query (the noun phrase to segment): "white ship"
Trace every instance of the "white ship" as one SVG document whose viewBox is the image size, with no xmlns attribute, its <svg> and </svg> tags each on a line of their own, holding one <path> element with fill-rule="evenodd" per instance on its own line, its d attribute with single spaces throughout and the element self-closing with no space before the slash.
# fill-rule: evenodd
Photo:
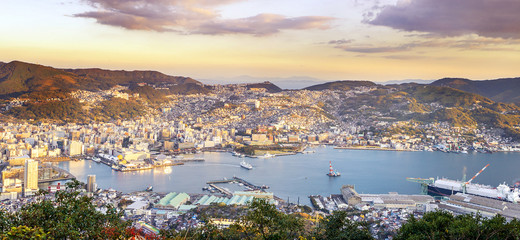
<svg viewBox="0 0 520 240">
<path fill-rule="evenodd" d="M 253 169 L 252 165 L 244 161 L 243 160 L 240 164 L 241 167 L 246 169 L 251 170 Z"/>
</svg>

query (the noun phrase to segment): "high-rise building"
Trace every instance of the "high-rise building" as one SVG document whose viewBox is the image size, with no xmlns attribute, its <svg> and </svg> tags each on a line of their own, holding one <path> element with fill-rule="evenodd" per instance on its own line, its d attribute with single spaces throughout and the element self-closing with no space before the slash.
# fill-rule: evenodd
<svg viewBox="0 0 520 240">
<path fill-rule="evenodd" d="M 71 141 L 70 145 L 69 146 L 69 156 L 83 155 L 83 144 L 79 141 Z"/>
<path fill-rule="evenodd" d="M 96 175 L 88 175 L 87 182 L 87 192 L 94 192 L 97 188 L 96 179 Z"/>
<path fill-rule="evenodd" d="M 38 188 L 38 162 L 31 159 L 27 159 L 25 162 L 24 179 L 24 189 L 25 191 L 30 190 L 37 190 Z"/>
</svg>

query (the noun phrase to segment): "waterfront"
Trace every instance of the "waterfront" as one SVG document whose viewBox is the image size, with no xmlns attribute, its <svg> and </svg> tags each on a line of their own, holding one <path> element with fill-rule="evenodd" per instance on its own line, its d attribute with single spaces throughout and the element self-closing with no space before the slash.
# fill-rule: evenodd
<svg viewBox="0 0 520 240">
<path fill-rule="evenodd" d="M 301 203 L 309 203 L 307 196 L 313 194 L 327 195 L 337 193 L 343 184 L 354 184 L 358 193 L 379 193 L 398 192 L 404 194 L 417 194 L 421 191 L 419 184 L 407 182 L 405 177 L 447 177 L 461 180 L 463 167 L 467 167 L 468 180 L 486 164 L 491 164 L 474 182 L 495 186 L 503 182 L 511 184 L 520 179 L 520 153 L 504 153 L 484 154 L 480 153 L 460 154 L 436 152 L 403 152 L 337 149 L 317 147 L 315 153 L 291 155 L 265 159 L 244 158 L 253 165 L 254 170 L 246 170 L 238 164 L 244 159 L 235 157 L 228 153 L 213 153 L 207 152 L 195 156 L 205 158 L 205 162 L 192 162 L 184 165 L 132 172 L 117 172 L 106 166 L 92 161 L 66 162 L 59 163 L 59 166 L 71 172 L 81 181 L 86 181 L 87 175 L 95 174 L 99 188 L 113 188 L 120 191 L 127 192 L 143 190 L 151 184 L 156 192 L 178 192 L 201 193 L 207 181 L 237 176 L 258 185 L 264 184 L 270 186 L 269 191 L 286 200 L 289 196 L 290 202 L 296 202 L 299 196 Z M 333 167 L 342 174 L 341 177 L 331 178 L 326 175 L 329 161 L 332 161 Z"/>
</svg>

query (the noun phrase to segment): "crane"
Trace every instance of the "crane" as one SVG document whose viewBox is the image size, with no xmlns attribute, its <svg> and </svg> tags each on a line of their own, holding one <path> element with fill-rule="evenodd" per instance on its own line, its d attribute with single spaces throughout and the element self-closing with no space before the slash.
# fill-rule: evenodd
<svg viewBox="0 0 520 240">
<path fill-rule="evenodd" d="M 487 165 L 483 167 L 480 171 L 475 174 L 475 176 L 474 176 L 468 181 L 463 183 L 462 186 L 463 192 L 465 195 L 466 191 L 466 188 L 467 184 L 472 183 L 470 182 L 474 179 L 487 168 L 490 164 L 487 164 Z"/>
<path fill-rule="evenodd" d="M 420 183 L 421 185 L 422 194 L 427 194 L 428 192 L 428 185 L 433 184 L 435 180 L 434 178 L 413 178 L 407 177 L 406 180 L 411 182 Z"/>
</svg>

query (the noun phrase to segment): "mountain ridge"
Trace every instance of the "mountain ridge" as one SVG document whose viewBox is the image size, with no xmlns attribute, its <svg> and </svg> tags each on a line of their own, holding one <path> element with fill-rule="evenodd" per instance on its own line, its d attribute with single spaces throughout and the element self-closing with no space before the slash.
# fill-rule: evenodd
<svg viewBox="0 0 520 240">
<path fill-rule="evenodd" d="M 449 87 L 458 89 L 464 91 L 478 94 L 489 98 L 493 100 L 498 102 L 515 103 L 520 103 L 520 76 L 515 78 L 503 78 L 488 80 L 483 80 L 477 81 L 464 78 L 443 78 L 431 83 L 431 85 Z"/>
<path fill-rule="evenodd" d="M 17 61 L 10 61 L 12 62 L 0 64 L 0 97 L 13 97 L 36 92 L 48 92 L 57 91 L 68 92 L 76 90 L 105 90 L 116 85 L 130 85 L 139 83 L 168 85 L 174 92 L 182 92 L 174 90 L 178 87 L 181 90 L 189 89 L 193 92 L 205 92 L 202 83 L 189 77 L 171 76 L 155 71 L 141 71 L 105 70 L 97 68 L 85 69 L 59 69 L 48 66 Z"/>
</svg>

